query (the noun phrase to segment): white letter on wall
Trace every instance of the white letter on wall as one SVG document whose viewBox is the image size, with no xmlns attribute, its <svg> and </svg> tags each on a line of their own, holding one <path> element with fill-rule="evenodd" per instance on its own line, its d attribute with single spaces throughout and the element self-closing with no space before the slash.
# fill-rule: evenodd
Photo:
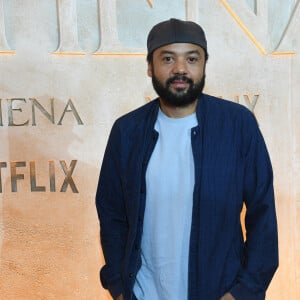
<svg viewBox="0 0 300 300">
<path fill-rule="evenodd" d="M 53 54 L 85 54 L 81 49 L 79 45 L 78 39 L 77 16 L 76 0 L 57 0 L 59 18 L 59 45 L 57 49 Z"/>
<path fill-rule="evenodd" d="M 186 19 L 189 21 L 193 21 L 197 23 L 199 22 L 199 5 L 198 0 L 186 0 Z"/>
<path fill-rule="evenodd" d="M 11 50 L 7 42 L 5 30 L 4 12 L 3 0 L 0 0 L 0 53 L 13 53 L 15 52 Z"/>
<path fill-rule="evenodd" d="M 118 36 L 117 25 L 117 20 L 116 13 L 117 15 L 116 6 L 116 0 L 99 0 L 99 11 L 100 25 L 101 39 L 100 46 L 94 54 L 99 55 L 107 53 L 115 53 L 124 52 L 124 48 L 122 49 Z"/>
</svg>

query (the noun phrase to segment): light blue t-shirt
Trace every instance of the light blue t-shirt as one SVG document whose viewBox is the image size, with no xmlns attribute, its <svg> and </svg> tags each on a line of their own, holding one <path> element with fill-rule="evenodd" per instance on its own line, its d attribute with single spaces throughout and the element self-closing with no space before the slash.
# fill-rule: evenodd
<svg viewBox="0 0 300 300">
<path fill-rule="evenodd" d="M 192 215 L 194 180 L 194 163 L 191 144 L 191 128 L 197 125 L 196 113 L 183 118 L 168 118 L 160 109 L 155 127 L 159 134 L 158 140 L 149 162 L 146 174 L 146 203 L 141 247 L 142 265 L 137 275 L 134 287 L 134 293 L 139 300 L 186 300 L 188 288 L 188 265 L 190 232 Z"/>
</svg>

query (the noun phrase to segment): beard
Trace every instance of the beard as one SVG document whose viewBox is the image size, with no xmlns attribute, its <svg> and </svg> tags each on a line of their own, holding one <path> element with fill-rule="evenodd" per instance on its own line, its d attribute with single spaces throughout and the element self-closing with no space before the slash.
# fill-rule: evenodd
<svg viewBox="0 0 300 300">
<path fill-rule="evenodd" d="M 158 95 L 163 103 L 168 106 L 179 107 L 185 107 L 195 102 L 202 93 L 203 89 L 205 85 L 205 74 L 200 81 L 196 82 L 189 78 L 183 75 L 177 75 L 170 78 L 166 81 L 165 85 L 157 79 L 157 78 L 153 73 L 152 78 L 152 83 L 155 90 Z M 170 86 L 171 86 L 172 82 L 176 81 L 179 80 L 187 82 L 189 85 L 188 89 L 184 88 L 178 88 L 172 91 Z"/>
</svg>

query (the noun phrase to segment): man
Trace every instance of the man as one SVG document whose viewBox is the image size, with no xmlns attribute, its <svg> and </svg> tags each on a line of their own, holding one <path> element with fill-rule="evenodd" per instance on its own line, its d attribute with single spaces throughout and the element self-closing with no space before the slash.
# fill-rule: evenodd
<svg viewBox="0 0 300 300">
<path fill-rule="evenodd" d="M 170 19 L 153 27 L 148 36 L 148 72 L 159 98 L 122 117 L 115 122 L 109 138 L 102 165 L 96 199 L 97 208 L 101 225 L 101 241 L 106 263 L 101 272 L 101 284 L 109 290 L 115 300 L 165 300 L 260 300 L 265 299 L 265 292 L 278 265 L 277 230 L 273 191 L 272 169 L 264 141 L 253 115 L 244 107 L 229 101 L 219 99 L 202 93 L 205 79 L 205 66 L 208 58 L 205 34 L 200 26 L 192 22 Z M 245 223 L 247 234 L 244 243 L 240 220 L 240 213 L 244 202 L 247 208 Z"/>
</svg>

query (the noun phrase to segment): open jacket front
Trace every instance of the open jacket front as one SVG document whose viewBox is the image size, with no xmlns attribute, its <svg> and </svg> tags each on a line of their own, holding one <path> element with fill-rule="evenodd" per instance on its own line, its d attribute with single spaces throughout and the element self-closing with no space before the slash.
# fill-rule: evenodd
<svg viewBox="0 0 300 300">
<path fill-rule="evenodd" d="M 274 202 L 272 169 L 266 147 L 253 114 L 241 105 L 203 94 L 199 97 L 197 111 L 198 126 L 191 130 L 191 139 L 195 169 L 195 181 L 193 201 L 193 211 L 189 249 L 189 277 L 188 300 L 218 300 L 229 290 L 237 300 L 261 300 L 265 298 L 265 292 L 278 265 L 277 228 Z M 159 106 L 157 99 L 118 119 L 112 128 L 103 160 L 97 193 L 96 202 L 101 228 L 101 241 L 106 264 L 101 271 L 101 283 L 115 297 L 122 293 L 126 300 L 131 300 L 135 277 L 141 265 L 140 249 L 146 195 L 145 176 L 148 161 L 159 137 L 154 128 Z M 246 219 L 247 238 L 244 243 L 240 222 L 240 213 L 244 202 L 247 208 Z"/>
</svg>

